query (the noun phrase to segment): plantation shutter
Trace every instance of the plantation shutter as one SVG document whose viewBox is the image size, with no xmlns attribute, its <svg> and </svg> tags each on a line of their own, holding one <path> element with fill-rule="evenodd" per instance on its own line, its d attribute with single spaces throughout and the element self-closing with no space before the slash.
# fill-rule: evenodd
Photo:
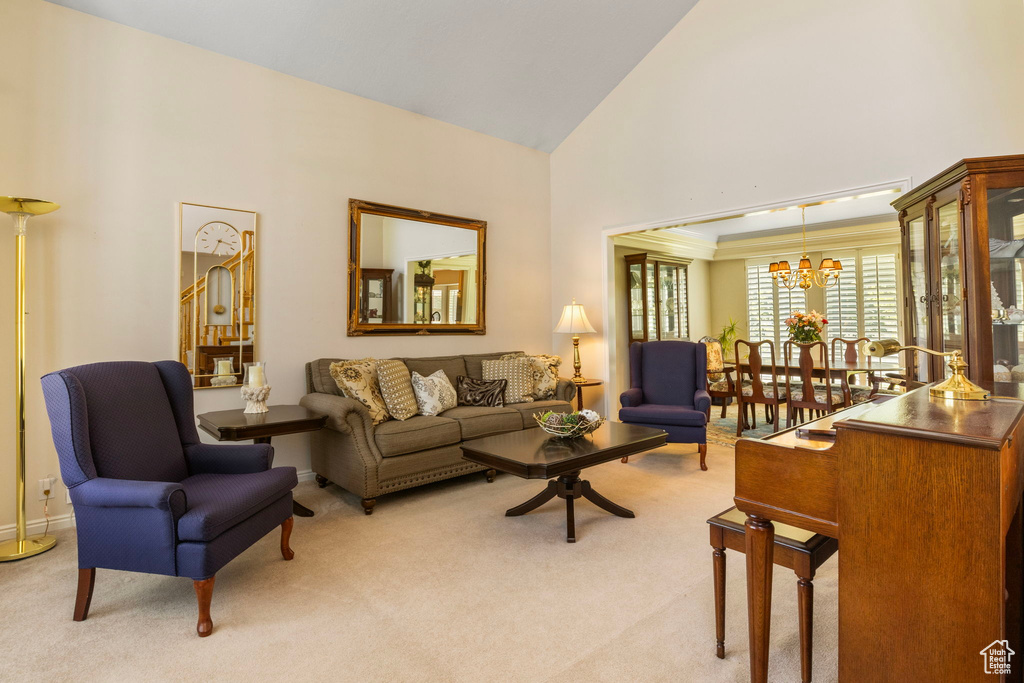
<svg viewBox="0 0 1024 683">
<path fill-rule="evenodd" d="M 861 335 L 873 339 L 899 339 L 898 320 L 899 309 L 898 292 L 898 267 L 896 253 L 887 253 L 861 257 L 861 275 L 863 282 L 863 293 L 861 297 L 864 323 Z M 880 364 L 896 366 L 899 362 L 898 355 L 880 359 Z"/>
<path fill-rule="evenodd" d="M 858 291 L 858 258 L 855 252 L 833 255 L 841 262 L 844 268 L 838 283 L 825 290 L 826 309 L 825 316 L 828 321 L 827 330 L 828 341 L 838 338 L 851 340 L 866 336 L 861 333 L 859 296 Z"/>
<path fill-rule="evenodd" d="M 766 264 L 747 266 L 748 320 L 748 334 L 750 340 L 774 339 L 776 325 L 775 316 L 774 285 Z"/>
</svg>

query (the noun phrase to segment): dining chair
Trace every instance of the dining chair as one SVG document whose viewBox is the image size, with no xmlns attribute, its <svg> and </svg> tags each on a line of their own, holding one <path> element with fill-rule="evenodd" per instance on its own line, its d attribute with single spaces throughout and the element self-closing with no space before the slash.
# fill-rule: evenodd
<svg viewBox="0 0 1024 683">
<path fill-rule="evenodd" d="M 786 393 L 789 398 L 787 420 L 787 427 L 805 421 L 805 410 L 809 410 L 811 419 L 833 412 L 838 408 L 850 405 L 844 393 L 842 385 L 833 382 L 831 375 L 831 367 L 827 353 L 827 345 L 822 341 L 807 343 L 788 341 L 784 343 L 784 355 L 787 368 L 792 367 L 793 351 L 797 349 L 797 366 L 799 373 L 798 378 L 793 378 L 791 372 L 786 372 Z M 814 377 L 815 367 L 814 355 L 819 355 L 822 364 L 821 369 L 824 375 L 822 383 L 816 382 Z"/>
<path fill-rule="evenodd" d="M 880 377 L 874 370 L 846 372 L 841 375 L 841 383 L 849 404 L 858 404 L 869 401 L 880 395 L 897 395 L 904 392 L 895 390 L 895 384 L 904 384 L 905 380 L 901 375 Z M 831 356 L 833 364 L 840 362 L 838 352 L 842 349 L 842 361 L 849 363 L 856 363 L 860 357 L 860 346 L 862 342 L 870 342 L 870 338 L 863 337 L 853 340 L 849 340 L 841 338 L 834 338 L 831 343 Z M 864 374 L 869 385 L 850 384 L 850 379 L 856 374 Z M 882 388 L 882 384 L 889 384 L 888 388 Z"/>
<path fill-rule="evenodd" d="M 67 487 L 76 518 L 79 574 L 73 620 L 87 620 L 97 568 L 192 578 L 198 603 L 197 635 L 209 636 L 213 628 L 210 610 L 216 572 L 275 528 L 281 527 L 280 551 L 285 561 L 294 558 L 289 542 L 292 525 L 292 490 L 297 484 L 295 467 L 272 467 L 274 450 L 269 444 L 210 445 L 200 442 L 194 418 L 192 377 L 185 365 L 175 362 L 107 362 L 75 367 L 47 374 L 41 381 L 63 481 Z"/>
<path fill-rule="evenodd" d="M 766 422 L 773 424 L 775 433 L 779 429 L 778 406 L 787 401 L 787 392 L 779 386 L 778 376 L 775 370 L 777 366 L 774 343 L 769 340 L 756 341 L 735 340 L 734 351 L 737 361 L 746 355 L 748 371 L 745 379 L 740 372 L 739 381 L 735 387 L 738 406 L 737 425 L 737 436 L 742 436 L 742 432 L 746 429 L 756 428 L 756 405 L 765 405 Z M 767 346 L 770 365 L 765 368 L 761 348 Z M 767 385 L 762 377 L 766 373 L 771 374 L 771 383 Z M 748 405 L 750 414 L 748 419 Z"/>
<path fill-rule="evenodd" d="M 722 405 L 721 418 L 725 418 L 728 405 L 736 396 L 735 383 L 731 374 L 736 371 L 736 367 L 725 365 L 723 348 L 719 339 L 705 335 L 699 342 L 705 344 L 707 352 L 707 392 L 713 399 L 719 399 Z M 710 421 L 710 405 L 708 411 L 708 418 Z"/>
</svg>

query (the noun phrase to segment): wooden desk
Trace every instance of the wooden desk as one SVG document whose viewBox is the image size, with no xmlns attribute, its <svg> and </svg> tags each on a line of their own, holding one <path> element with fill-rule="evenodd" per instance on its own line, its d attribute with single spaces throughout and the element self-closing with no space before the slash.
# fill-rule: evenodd
<svg viewBox="0 0 1024 683">
<path fill-rule="evenodd" d="M 980 652 L 995 640 L 1009 639 L 1011 648 L 1021 650 L 1022 584 L 1021 496 L 1024 473 L 1024 402 L 1002 397 L 983 402 L 932 400 L 924 387 L 882 403 L 861 404 L 800 427 L 837 429 L 835 442 L 798 440 L 794 428 L 761 440 L 741 439 L 736 444 L 736 506 L 747 515 L 746 544 L 751 670 L 751 681 L 767 682 L 771 587 L 775 521 L 839 539 L 839 678 L 845 681 L 988 681 Z M 1023 666 L 1015 666 L 1006 680 L 1020 681 Z"/>
</svg>

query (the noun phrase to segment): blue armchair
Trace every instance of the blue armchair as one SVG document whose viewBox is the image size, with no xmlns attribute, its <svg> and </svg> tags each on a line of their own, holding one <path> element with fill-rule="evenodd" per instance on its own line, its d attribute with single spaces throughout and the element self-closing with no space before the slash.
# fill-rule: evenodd
<svg viewBox="0 0 1024 683">
<path fill-rule="evenodd" d="M 668 434 L 668 443 L 698 443 L 701 470 L 706 471 L 706 444 L 707 422 L 712 400 L 706 389 L 706 348 L 704 344 L 681 341 L 655 341 L 632 344 L 629 348 L 631 387 L 620 395 L 620 422 L 642 425 L 665 430 Z"/>
<path fill-rule="evenodd" d="M 207 636 L 213 631 L 210 610 L 215 574 L 220 568 L 279 525 L 282 529 L 281 551 L 286 561 L 294 557 L 288 543 L 292 527 L 292 490 L 297 484 L 295 467 L 272 468 L 273 448 L 269 445 L 212 445 L 200 443 L 193 413 L 193 389 L 189 371 L 180 362 L 103 362 L 62 370 L 42 377 L 42 384 L 63 481 L 69 490 L 77 521 L 79 572 L 74 621 L 87 619 L 97 567 L 193 578 L 199 608 L 198 635 Z"/>
</svg>

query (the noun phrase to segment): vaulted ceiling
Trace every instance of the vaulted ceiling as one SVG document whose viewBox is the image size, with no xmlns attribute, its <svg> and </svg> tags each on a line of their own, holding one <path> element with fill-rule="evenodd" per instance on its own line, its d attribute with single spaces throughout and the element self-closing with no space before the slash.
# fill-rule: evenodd
<svg viewBox="0 0 1024 683">
<path fill-rule="evenodd" d="M 544 151 L 552 151 L 695 4 L 693 0 L 49 0 L 54 3 L 384 103 Z"/>
</svg>

